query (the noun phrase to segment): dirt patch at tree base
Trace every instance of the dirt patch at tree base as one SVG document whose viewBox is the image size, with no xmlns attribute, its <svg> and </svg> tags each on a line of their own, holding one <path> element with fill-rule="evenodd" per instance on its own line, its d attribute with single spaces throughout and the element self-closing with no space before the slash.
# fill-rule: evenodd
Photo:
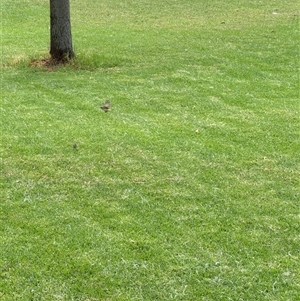
<svg viewBox="0 0 300 301">
<path fill-rule="evenodd" d="M 45 69 L 49 71 L 53 71 L 55 69 L 60 66 L 64 66 L 70 62 L 70 60 L 68 59 L 59 60 L 49 57 L 51 58 L 33 59 L 31 60 L 29 64 L 30 67 L 34 67 L 41 68 Z"/>
</svg>

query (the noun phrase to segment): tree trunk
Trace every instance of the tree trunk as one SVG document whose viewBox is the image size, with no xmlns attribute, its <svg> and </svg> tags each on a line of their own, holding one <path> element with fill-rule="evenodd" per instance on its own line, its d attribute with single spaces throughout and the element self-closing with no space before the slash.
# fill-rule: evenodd
<svg viewBox="0 0 300 301">
<path fill-rule="evenodd" d="M 69 0 L 50 0 L 50 53 L 52 58 L 61 61 L 70 59 L 74 57 L 74 54 L 72 44 L 71 26 L 70 17 L 70 7 Z"/>
</svg>

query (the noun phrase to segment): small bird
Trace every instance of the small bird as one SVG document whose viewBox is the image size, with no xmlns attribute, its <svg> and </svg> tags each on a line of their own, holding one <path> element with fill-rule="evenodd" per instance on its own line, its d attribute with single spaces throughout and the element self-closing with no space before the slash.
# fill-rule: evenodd
<svg viewBox="0 0 300 301">
<path fill-rule="evenodd" d="M 73 149 L 77 150 L 77 144 L 75 142 L 73 145 Z"/>
<path fill-rule="evenodd" d="M 108 112 L 110 109 L 110 102 L 108 100 L 100 107 L 103 111 Z"/>
</svg>

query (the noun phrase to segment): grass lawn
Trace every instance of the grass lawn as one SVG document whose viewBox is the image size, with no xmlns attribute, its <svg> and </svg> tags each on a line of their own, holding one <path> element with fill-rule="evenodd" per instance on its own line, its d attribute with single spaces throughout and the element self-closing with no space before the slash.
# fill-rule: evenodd
<svg viewBox="0 0 300 301">
<path fill-rule="evenodd" d="M 4 301 L 122 301 L 126 300 L 279 301 L 296 301 L 300 294 L 299 125 L 299 14 L 297 1 L 219 0 L 95 0 L 71 0 L 71 17 L 75 60 L 71 65 L 58 68 L 46 68 L 32 62 L 49 56 L 49 2 L 41 0 L 2 0 L 1 118 L 1 214 L 0 299 Z M 112 108 L 107 114 L 98 108 L 109 98 Z"/>
</svg>

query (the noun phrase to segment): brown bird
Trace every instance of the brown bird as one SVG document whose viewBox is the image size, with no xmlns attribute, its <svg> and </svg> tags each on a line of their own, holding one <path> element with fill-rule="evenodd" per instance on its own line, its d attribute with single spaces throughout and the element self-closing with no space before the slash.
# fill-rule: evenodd
<svg viewBox="0 0 300 301">
<path fill-rule="evenodd" d="M 108 112 L 110 109 L 110 103 L 111 102 L 107 101 L 100 107 L 103 111 Z"/>
</svg>

